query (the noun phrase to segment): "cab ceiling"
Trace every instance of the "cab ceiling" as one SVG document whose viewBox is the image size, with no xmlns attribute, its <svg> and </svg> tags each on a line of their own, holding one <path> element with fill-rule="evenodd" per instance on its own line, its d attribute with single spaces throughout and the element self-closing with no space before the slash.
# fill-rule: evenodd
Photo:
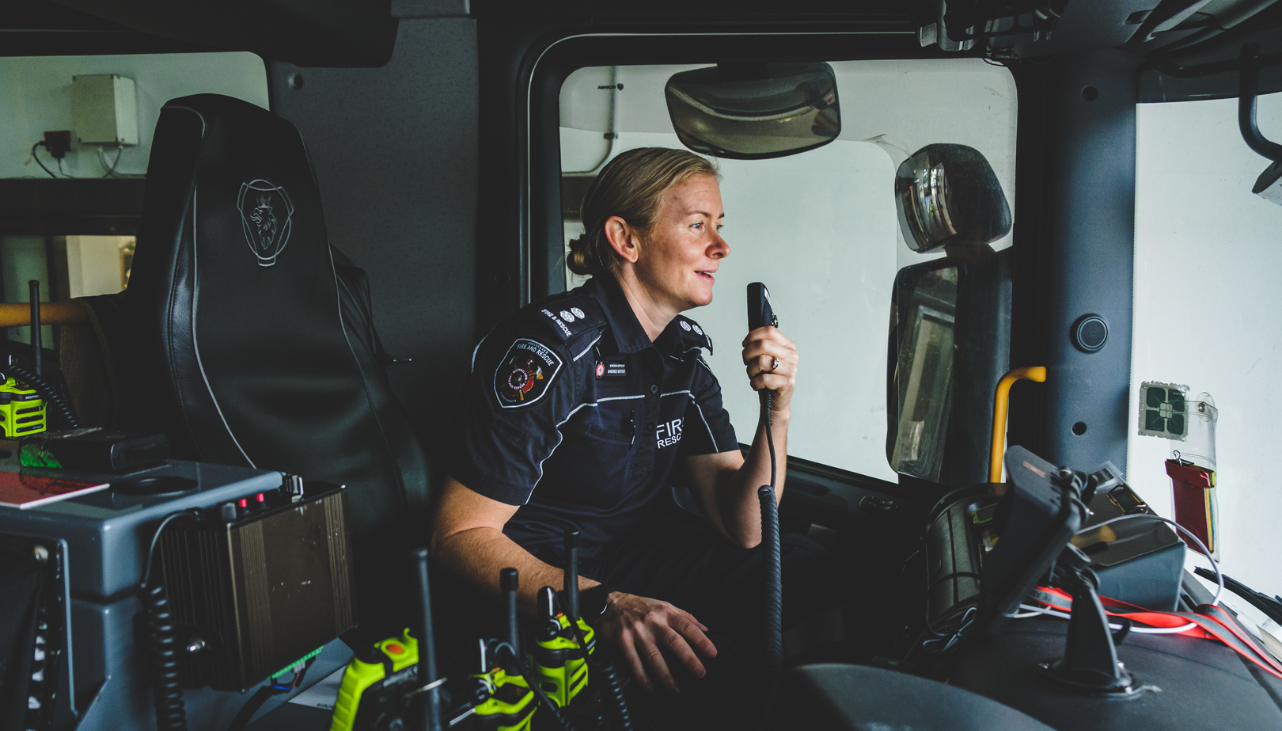
<svg viewBox="0 0 1282 731">
<path fill-rule="evenodd" d="M 391 13 L 391 0 L 210 0 L 205 2 L 164 0 L 55 0 L 58 5 L 108 22 L 101 31 L 117 26 L 187 44 L 227 50 L 248 51 L 306 66 L 373 67 L 384 65 L 391 56 L 397 24 Z"/>
</svg>

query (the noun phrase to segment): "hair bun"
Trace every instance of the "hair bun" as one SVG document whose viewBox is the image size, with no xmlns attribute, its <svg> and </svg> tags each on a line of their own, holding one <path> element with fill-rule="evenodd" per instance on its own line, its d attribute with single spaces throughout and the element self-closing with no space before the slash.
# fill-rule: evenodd
<svg viewBox="0 0 1282 731">
<path fill-rule="evenodd" d="M 575 274 L 582 276 L 592 274 L 587 250 L 589 238 L 586 233 L 569 241 L 569 252 L 566 259 L 568 268 Z"/>
</svg>

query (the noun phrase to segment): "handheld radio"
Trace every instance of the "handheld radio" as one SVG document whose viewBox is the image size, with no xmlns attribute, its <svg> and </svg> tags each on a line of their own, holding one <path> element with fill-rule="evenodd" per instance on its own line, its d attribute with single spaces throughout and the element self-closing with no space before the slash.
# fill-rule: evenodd
<svg viewBox="0 0 1282 731">
<path fill-rule="evenodd" d="M 31 342 L 33 373 L 18 365 L 10 355 L 7 367 L 0 367 L 0 438 L 15 439 L 22 436 L 44 432 L 48 427 L 49 386 L 42 379 L 42 351 L 40 321 L 39 280 L 29 280 L 31 322 Z"/>
<path fill-rule="evenodd" d="M 36 389 L 31 388 L 0 371 L 0 438 L 16 439 L 20 436 L 42 432 L 46 429 L 46 404 Z"/>
<path fill-rule="evenodd" d="M 439 686 L 446 681 L 437 679 L 434 632 L 432 623 L 427 548 L 417 548 L 411 554 L 418 583 L 420 603 L 416 638 L 407 627 L 399 637 L 389 638 L 359 650 L 349 663 L 343 675 L 329 731 L 363 731 L 367 729 L 384 729 L 403 728 L 407 725 L 418 726 L 419 715 L 414 706 L 414 696 L 426 692 L 426 708 L 420 708 L 427 731 L 441 731 Z"/>
<path fill-rule="evenodd" d="M 487 731 L 528 731 L 537 708 L 536 693 L 542 693 L 537 688 L 532 689 L 521 671 L 519 634 L 517 624 L 517 593 L 519 578 L 517 569 L 505 568 L 500 573 L 500 585 L 506 609 L 506 625 L 503 640 L 480 641 L 481 657 L 480 672 L 470 676 L 472 703 L 470 708 L 450 722 L 450 727 L 467 716 L 473 716 L 469 728 Z"/>
<path fill-rule="evenodd" d="M 406 629 L 400 637 L 389 638 L 359 650 L 349 663 L 343 675 L 329 731 L 349 731 L 375 727 L 378 718 L 391 710 L 414 684 L 417 679 L 417 667 L 419 659 L 417 639 Z"/>
<path fill-rule="evenodd" d="M 771 391 L 763 389 L 761 393 L 762 421 L 765 426 L 768 448 L 770 452 L 770 484 L 758 488 L 762 522 L 762 543 L 765 553 L 765 600 L 764 623 L 766 645 L 767 687 L 772 692 L 782 670 L 782 595 L 781 562 L 778 511 L 775 492 L 777 466 L 770 413 L 771 405 Z M 773 312 L 771 299 L 768 290 L 763 283 L 755 282 L 747 286 L 748 319 L 750 331 L 767 325 L 777 327 L 779 322 Z"/>
<path fill-rule="evenodd" d="M 531 727 L 532 719 L 537 707 L 534 694 L 526 681 L 520 674 L 514 673 L 509 674 L 498 658 L 501 642 L 480 640 L 481 662 L 481 672 L 470 676 L 472 705 L 448 723 L 451 727 L 468 716 L 473 716 L 467 728 L 479 731 L 528 731 Z"/>
<path fill-rule="evenodd" d="M 551 587 L 544 587 L 538 594 L 538 632 L 532 652 L 531 668 L 536 682 L 540 684 L 553 702 L 565 709 L 588 686 L 589 674 L 586 658 L 593 639 L 591 627 L 583 632 L 588 649 L 580 645 L 577 632 L 565 612 L 556 612 L 555 592 Z M 580 621 L 580 629 L 587 626 Z"/>
</svg>

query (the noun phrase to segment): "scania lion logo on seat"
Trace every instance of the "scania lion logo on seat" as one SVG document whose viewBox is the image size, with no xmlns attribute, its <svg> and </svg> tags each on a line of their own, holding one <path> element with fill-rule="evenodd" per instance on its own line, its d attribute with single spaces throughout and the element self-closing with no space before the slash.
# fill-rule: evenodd
<svg viewBox="0 0 1282 731">
<path fill-rule="evenodd" d="M 288 242 L 292 225 L 293 204 L 284 188 L 261 179 L 241 184 L 237 203 L 246 240 L 261 266 L 272 266 Z"/>
</svg>

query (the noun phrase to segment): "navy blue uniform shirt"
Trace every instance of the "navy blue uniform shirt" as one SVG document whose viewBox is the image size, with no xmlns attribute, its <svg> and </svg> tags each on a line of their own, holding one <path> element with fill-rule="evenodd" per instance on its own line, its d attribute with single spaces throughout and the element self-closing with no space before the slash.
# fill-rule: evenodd
<svg viewBox="0 0 1282 731">
<path fill-rule="evenodd" d="M 695 321 L 677 315 L 656 341 L 651 342 L 613 277 L 595 277 L 582 287 L 535 302 L 501 322 L 476 348 L 463 406 L 462 424 L 450 474 L 470 490 L 519 508 L 504 533 L 537 556 L 545 548 L 558 553 L 567 527 L 580 529 L 583 558 L 594 558 L 604 544 L 620 536 L 639 519 L 644 508 L 665 486 L 675 458 L 736 450 L 739 445 L 722 402 L 719 384 L 701 355 L 701 348 L 713 349 L 711 341 Z"/>
</svg>

